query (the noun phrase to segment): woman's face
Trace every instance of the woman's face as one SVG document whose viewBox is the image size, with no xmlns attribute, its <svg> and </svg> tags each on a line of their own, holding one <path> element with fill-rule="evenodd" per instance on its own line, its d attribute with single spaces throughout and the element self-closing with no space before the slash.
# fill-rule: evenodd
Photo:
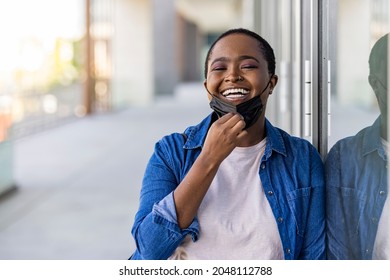
<svg viewBox="0 0 390 280">
<path fill-rule="evenodd" d="M 209 93 L 232 104 L 237 105 L 250 99 L 258 95 L 266 88 L 264 92 L 261 96 L 261 101 L 265 107 L 269 95 L 277 82 L 277 76 L 269 74 L 267 62 L 260 51 L 259 47 L 259 43 L 256 39 L 244 34 L 231 34 L 219 40 L 214 47 L 208 61 L 208 70 L 207 77 L 204 84 Z"/>
</svg>

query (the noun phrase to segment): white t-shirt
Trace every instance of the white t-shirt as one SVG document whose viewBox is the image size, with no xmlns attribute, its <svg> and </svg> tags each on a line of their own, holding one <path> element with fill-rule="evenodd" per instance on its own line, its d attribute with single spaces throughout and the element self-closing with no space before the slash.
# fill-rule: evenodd
<svg viewBox="0 0 390 280">
<path fill-rule="evenodd" d="M 198 216 L 200 227 L 199 238 L 195 243 L 188 235 L 175 251 L 169 259 L 283 259 L 284 255 L 276 221 L 265 195 L 259 175 L 260 162 L 265 150 L 266 138 L 258 144 L 250 147 L 237 147 L 232 152 L 221 164 L 215 177 L 198 210 Z"/>
<path fill-rule="evenodd" d="M 390 260 L 390 201 L 389 190 L 390 192 L 389 184 L 387 184 L 387 196 L 381 216 L 379 220 L 378 229 L 374 245 L 373 258 L 378 260 L 383 259 Z M 382 143 L 388 158 L 389 154 L 389 150 L 390 146 L 386 140 L 382 139 Z"/>
</svg>

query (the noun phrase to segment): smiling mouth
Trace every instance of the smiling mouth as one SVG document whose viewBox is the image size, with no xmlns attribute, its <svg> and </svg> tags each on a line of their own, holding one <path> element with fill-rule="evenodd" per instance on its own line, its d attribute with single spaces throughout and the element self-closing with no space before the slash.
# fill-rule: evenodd
<svg viewBox="0 0 390 280">
<path fill-rule="evenodd" d="M 231 88 L 233 89 L 228 89 L 224 91 L 221 93 L 226 99 L 231 100 L 236 100 L 245 98 L 247 94 L 249 94 L 250 91 L 242 88 Z"/>
</svg>

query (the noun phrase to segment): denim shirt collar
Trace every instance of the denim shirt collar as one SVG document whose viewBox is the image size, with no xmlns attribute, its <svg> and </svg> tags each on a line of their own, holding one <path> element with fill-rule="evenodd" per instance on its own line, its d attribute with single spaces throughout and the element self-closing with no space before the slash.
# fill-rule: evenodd
<svg viewBox="0 0 390 280">
<path fill-rule="evenodd" d="M 194 149 L 202 147 L 206 137 L 208 130 L 212 123 L 216 120 L 216 116 L 212 112 L 208 117 L 203 120 L 200 124 L 187 128 L 184 133 L 187 135 L 187 139 L 183 147 L 185 149 Z M 273 151 L 281 154 L 287 156 L 286 148 L 280 131 L 276 128 L 266 119 L 265 121 L 266 125 L 266 129 L 267 143 L 264 155 L 265 161 L 270 157 Z"/>
<path fill-rule="evenodd" d="M 386 160 L 386 154 L 383 147 L 381 140 L 380 132 L 381 128 L 380 129 L 381 121 L 379 116 L 375 121 L 372 126 L 368 128 L 362 137 L 363 139 L 362 138 L 363 143 L 361 152 L 362 156 L 366 156 L 371 153 L 376 151 L 383 160 Z"/>
<path fill-rule="evenodd" d="M 185 149 L 193 149 L 200 148 L 202 147 L 206 137 L 208 130 L 212 123 L 215 119 L 215 115 L 214 117 L 212 112 L 208 117 L 204 119 L 201 123 L 195 126 L 190 127 L 185 130 L 184 134 L 186 134 L 187 138 L 183 147 Z"/>
</svg>

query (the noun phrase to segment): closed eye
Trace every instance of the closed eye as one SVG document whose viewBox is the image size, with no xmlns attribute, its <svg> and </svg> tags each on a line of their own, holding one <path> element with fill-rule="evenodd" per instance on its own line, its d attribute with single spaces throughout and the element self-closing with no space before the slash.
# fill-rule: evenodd
<svg viewBox="0 0 390 280">
<path fill-rule="evenodd" d="M 240 68 L 245 69 L 254 69 L 258 68 L 257 65 L 244 65 Z"/>
<path fill-rule="evenodd" d="M 226 70 L 226 67 L 224 66 L 216 66 L 211 69 L 213 71 L 219 71 Z"/>
</svg>

